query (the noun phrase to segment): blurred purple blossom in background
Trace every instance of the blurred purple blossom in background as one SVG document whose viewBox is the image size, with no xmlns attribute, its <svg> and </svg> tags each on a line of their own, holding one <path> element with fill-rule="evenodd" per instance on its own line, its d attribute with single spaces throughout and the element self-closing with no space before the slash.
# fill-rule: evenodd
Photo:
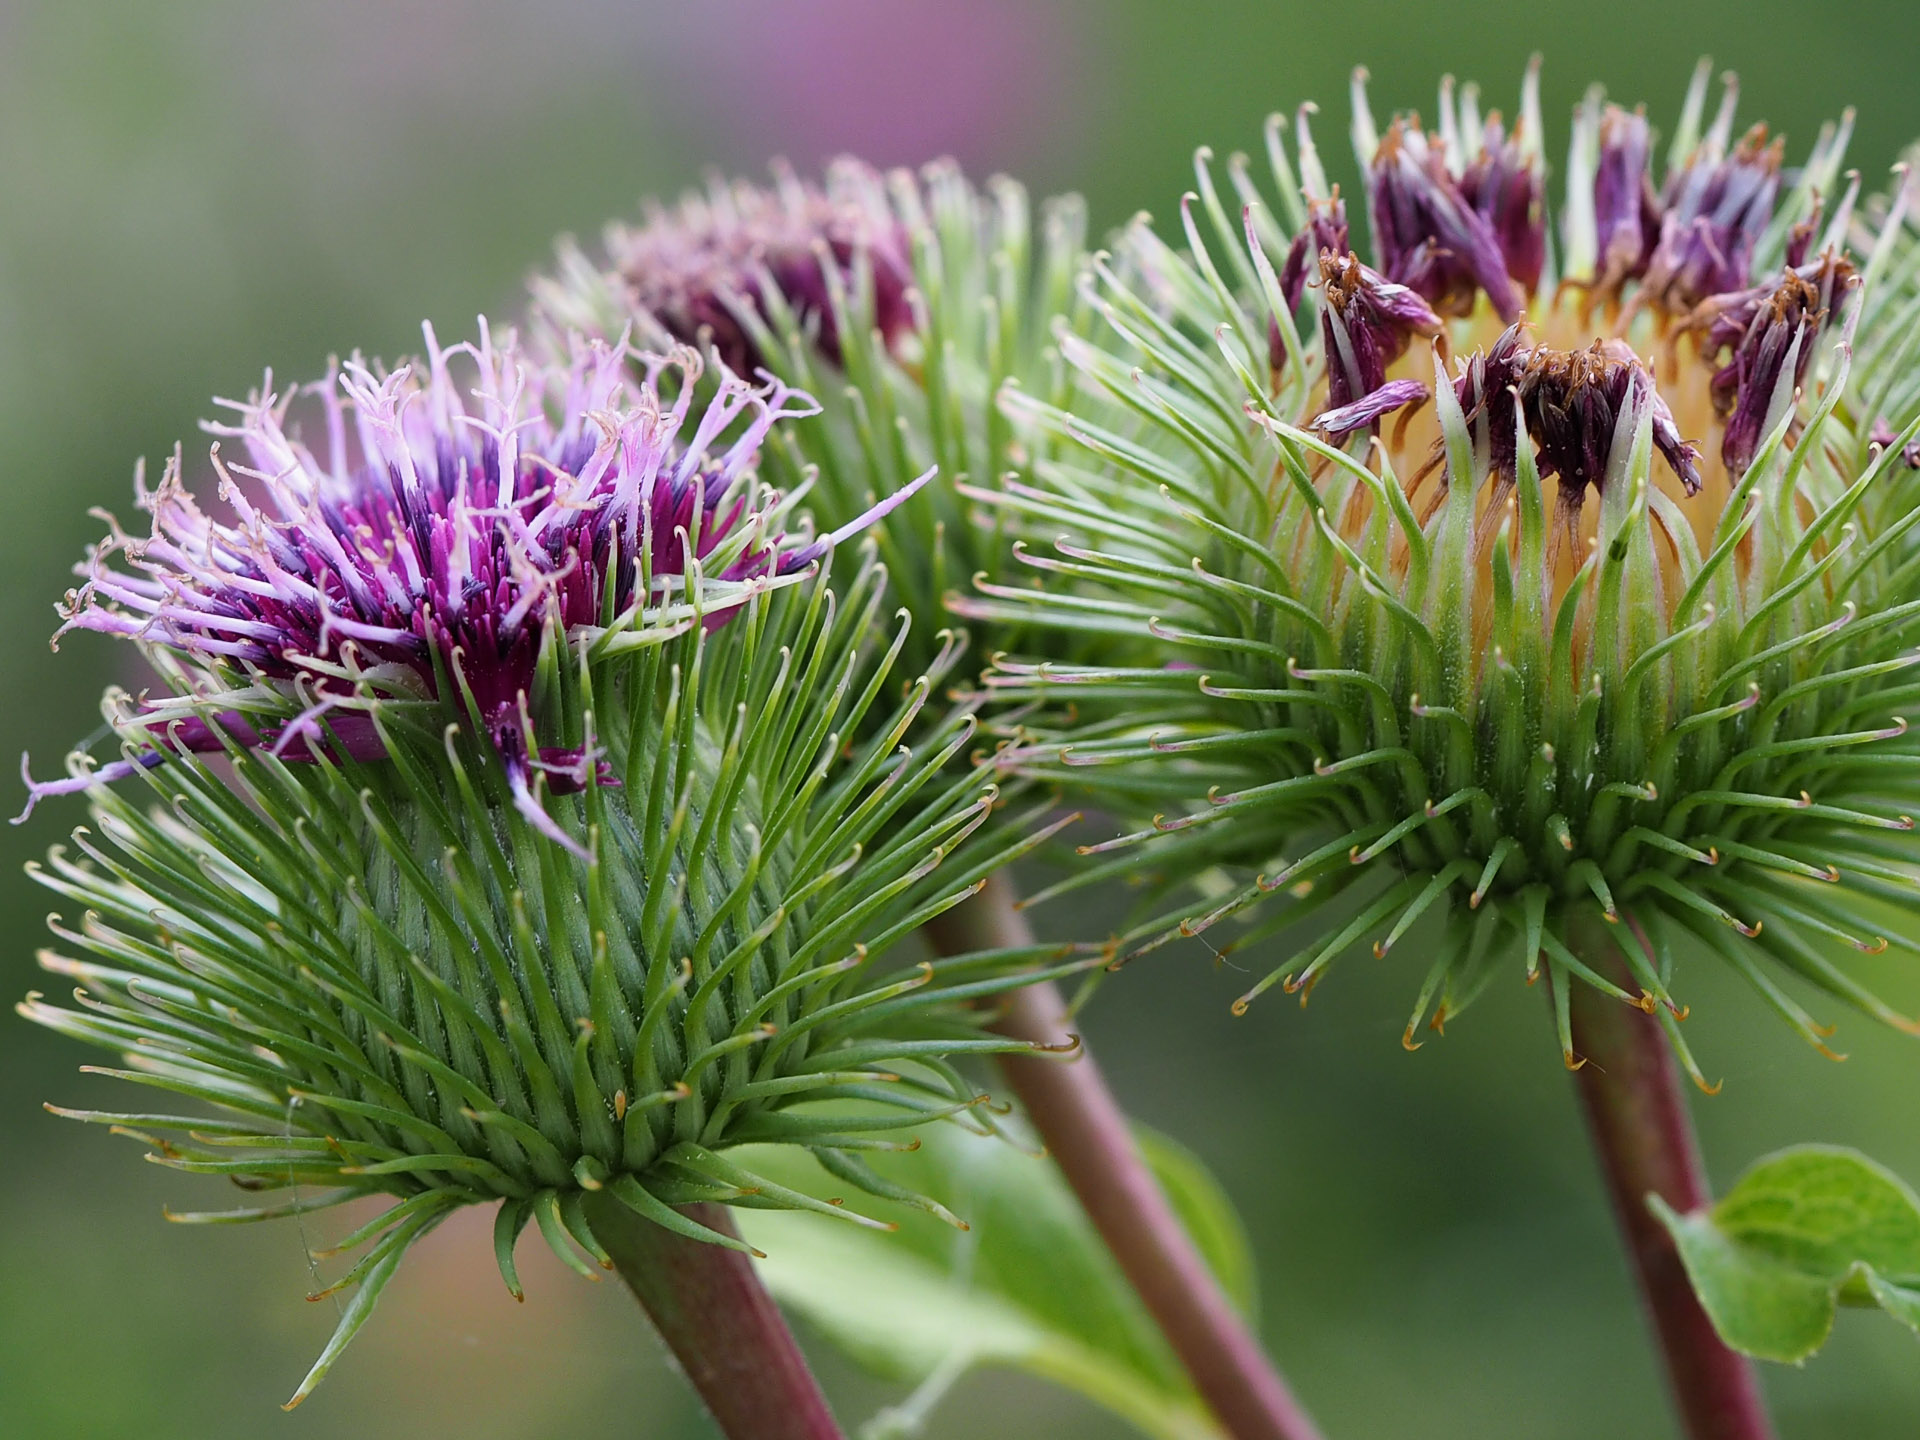
<svg viewBox="0 0 1920 1440">
<path fill-rule="evenodd" d="M 249 9 L 229 19 L 240 75 L 270 110 L 285 111 L 341 165 L 377 164 L 379 156 L 334 143 L 366 121 L 408 112 L 446 116 L 464 107 L 539 107 L 572 80 L 582 87 L 622 74 L 664 130 L 635 135 L 635 145 L 658 150 L 673 133 L 700 138 L 683 153 L 705 165 L 758 172 L 775 150 L 808 172 L 836 153 L 854 152 L 878 165 L 914 165 L 950 153 L 972 170 L 1030 169 L 1035 159 L 1059 161 L 1075 150 L 1077 70 L 1087 51 L 1069 32 L 1074 6 L 1009 0 L 804 0 L 772 7 L 761 0 L 640 0 L 550 0 L 538 6 L 491 0 L 338 0 L 326 6 Z M 522 63 L 502 69 L 502 50 L 520 53 Z"/>
<path fill-rule="evenodd" d="M 805 171 L 838 152 L 851 151 L 878 165 L 912 165 L 949 153 L 971 171 L 1030 167 L 1075 148 L 1076 62 L 1086 59 L 1086 47 L 1070 34 L 1073 6 L 1009 0 L 803 0 L 771 9 L 759 0 L 710 0 L 698 5 L 663 5 L 648 48 L 635 56 L 646 73 L 744 165 L 755 168 L 770 143 Z"/>
</svg>

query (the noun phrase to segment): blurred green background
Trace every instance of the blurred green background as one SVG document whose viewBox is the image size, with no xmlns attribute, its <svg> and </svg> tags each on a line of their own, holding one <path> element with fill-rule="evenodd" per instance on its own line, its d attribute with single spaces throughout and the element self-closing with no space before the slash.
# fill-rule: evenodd
<svg viewBox="0 0 1920 1440">
<path fill-rule="evenodd" d="M 1744 76 L 1743 116 L 1767 116 L 1804 148 L 1821 118 L 1860 106 L 1853 159 L 1874 181 L 1920 127 L 1920 7 L 1898 0 L 1819 8 L 1777 0 L 1511 6 L 1028 0 L 544 0 L 339 0 L 306 6 L 271 0 L 0 0 L 0 669 L 0 756 L 31 749 L 42 772 L 95 723 L 95 697 L 125 657 L 86 636 L 53 657 L 44 643 L 71 564 L 99 528 L 88 506 L 127 506 L 132 460 L 188 445 L 212 395 L 244 393 L 265 366 L 304 379 L 334 351 L 405 352 L 428 316 L 447 337 L 481 311 L 509 314 L 557 230 L 583 233 L 713 166 L 757 172 L 777 152 L 806 167 L 845 147 L 891 164 L 953 152 L 977 172 L 1006 168 L 1040 190 L 1081 187 L 1102 230 L 1144 206 L 1171 215 L 1195 144 L 1252 147 L 1267 111 L 1319 97 L 1324 151 L 1341 155 L 1348 67 L 1369 64 L 1378 108 L 1428 106 L 1440 70 L 1477 78 L 1508 107 L 1529 50 L 1544 50 L 1550 126 L 1592 77 L 1669 124 L 1695 56 L 1706 51 Z M 1305 1014 L 1278 996 L 1235 1021 L 1225 1007 L 1245 982 L 1200 951 L 1163 952 L 1102 991 L 1088 1027 L 1126 1102 L 1212 1163 L 1246 1217 L 1262 1268 L 1267 1337 L 1333 1437 L 1660 1437 L 1672 1434 L 1540 997 L 1505 983 L 1445 1041 L 1408 1056 L 1397 1040 L 1421 968 L 1417 956 L 1345 969 Z M 493 1274 L 481 1214 L 447 1226 L 421 1248 L 335 1376 L 300 1413 L 277 1412 L 331 1325 L 331 1308 L 306 1305 L 307 1263 L 294 1226 L 186 1231 L 163 1224 L 159 1207 L 224 1204 L 216 1184 L 143 1166 L 133 1145 L 44 1115 L 39 1101 L 113 1105 L 109 1084 L 74 1073 L 88 1055 L 7 1015 L 0 1035 L 0 1435 L 10 1440 L 694 1436 L 707 1433 L 624 1294 L 527 1258 L 528 1304 L 513 1306 Z M 1711 966 L 1685 974 L 1694 1045 L 1726 1091 L 1696 1107 L 1718 1184 L 1768 1149 L 1809 1138 L 1855 1143 L 1920 1181 L 1920 1048 L 1855 1020 L 1842 1029 L 1843 1067 L 1812 1054 Z M 1845 1313 L 1831 1347 L 1803 1369 L 1767 1371 L 1788 1436 L 1908 1437 L 1920 1430 L 1920 1345 L 1875 1314 Z M 975 1374 L 934 1423 L 936 1437 L 1117 1435 L 1117 1423 L 1023 1379 Z M 19 869 L 80 816 L 70 801 L 0 838 L 0 991 L 28 990 L 47 900 Z M 826 1380 L 850 1420 L 894 1397 L 825 1355 Z M 1886 986 L 1913 1006 L 1920 989 L 1888 963 Z M 1105 921 L 1060 910 L 1043 921 L 1060 932 Z"/>
</svg>

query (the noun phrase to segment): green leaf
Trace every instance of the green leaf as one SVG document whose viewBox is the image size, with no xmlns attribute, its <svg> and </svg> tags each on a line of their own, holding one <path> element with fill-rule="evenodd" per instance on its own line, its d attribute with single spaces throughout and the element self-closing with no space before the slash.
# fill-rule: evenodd
<svg viewBox="0 0 1920 1440">
<path fill-rule="evenodd" d="M 1920 1333 L 1920 1289 L 1887 1280 L 1875 1273 L 1869 1272 L 1866 1279 L 1874 1300 L 1891 1315 Z"/>
<path fill-rule="evenodd" d="M 1648 1203 L 1672 1235 L 1701 1303 L 1728 1346 L 1759 1358 L 1797 1364 L 1819 1349 L 1831 1331 L 1836 1304 L 1876 1305 L 1920 1334 L 1920 1199 L 1899 1179 L 1860 1153 L 1840 1147 L 1803 1146 L 1760 1160 L 1710 1209 L 1680 1215 L 1654 1195 Z"/>
<path fill-rule="evenodd" d="M 1838 1287 L 1833 1282 L 1795 1270 L 1740 1244 L 1717 1227 L 1712 1210 L 1680 1215 L 1655 1196 L 1648 1198 L 1654 1212 L 1671 1231 L 1694 1288 L 1721 1338 L 1732 1348 L 1757 1358 L 1796 1363 L 1820 1348 L 1832 1327 Z"/>
<path fill-rule="evenodd" d="M 919 1151 L 868 1156 L 887 1181 L 920 1192 L 955 1213 L 970 1227 L 960 1231 L 924 1211 L 851 1193 L 849 1203 L 899 1222 L 896 1232 L 860 1230 L 806 1213 L 741 1209 L 734 1213 L 745 1237 L 768 1255 L 759 1267 L 773 1293 L 866 1367 L 920 1387 L 905 1403 L 877 1417 L 864 1433 L 868 1440 L 912 1434 L 951 1384 L 973 1365 L 1009 1365 L 1073 1390 L 1150 1436 L 1166 1440 L 1215 1440 L 1219 1433 L 1152 1322 L 1053 1165 L 1002 1140 L 944 1123 L 926 1128 Z M 1197 1241 L 1236 1298 L 1250 1296 L 1238 1223 L 1197 1160 L 1150 1140 L 1181 1212 L 1202 1217 Z M 786 1146 L 742 1151 L 744 1164 L 787 1183 L 819 1190 L 820 1172 Z"/>
</svg>

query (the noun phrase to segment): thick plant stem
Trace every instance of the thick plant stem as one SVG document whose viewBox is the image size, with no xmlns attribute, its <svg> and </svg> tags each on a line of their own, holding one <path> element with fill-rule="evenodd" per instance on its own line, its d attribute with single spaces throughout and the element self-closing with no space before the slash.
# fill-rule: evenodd
<svg viewBox="0 0 1920 1440">
<path fill-rule="evenodd" d="M 1084 1044 L 1071 1060 L 1010 1056 L 1001 1061 L 1006 1078 L 1094 1224 L 1190 1375 L 1197 1391 L 1233 1440 L 1319 1440 L 1318 1432 L 1234 1309 L 1177 1219 L 1135 1144 L 1127 1120 Z M 977 897 L 937 918 L 926 928 L 930 942 L 943 954 L 1031 945 L 1034 941 L 1007 877 L 996 874 Z M 1014 992 L 995 1028 L 1006 1034 L 1056 1047 L 1071 1040 L 1065 1001 L 1055 985 L 1044 983 Z"/>
<path fill-rule="evenodd" d="M 844 1440 L 844 1436 L 780 1312 L 754 1272 L 751 1260 L 742 1252 L 678 1235 L 602 1195 L 588 1199 L 590 1225 L 728 1440 Z M 690 1218 L 725 1235 L 736 1235 L 724 1205 L 696 1204 L 682 1209 Z"/>
<path fill-rule="evenodd" d="M 1665 1035 L 1654 1017 L 1582 983 L 1569 981 L 1572 1037 L 1581 1065 L 1575 1078 L 1612 1203 L 1688 1440 L 1773 1440 L 1774 1434 L 1753 1363 L 1725 1346 L 1696 1297 L 1672 1239 L 1646 1205 L 1652 1193 L 1683 1214 L 1707 1205 L 1710 1197 L 1679 1074 Z M 1594 934 L 1583 950 L 1586 963 L 1629 990 L 1633 984 L 1610 939 Z"/>
</svg>

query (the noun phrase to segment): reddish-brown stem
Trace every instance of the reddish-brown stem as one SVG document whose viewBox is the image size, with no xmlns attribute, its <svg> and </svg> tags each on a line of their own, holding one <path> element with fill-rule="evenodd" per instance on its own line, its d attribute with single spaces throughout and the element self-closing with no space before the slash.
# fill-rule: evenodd
<svg viewBox="0 0 1920 1440">
<path fill-rule="evenodd" d="M 589 1197 L 590 1224 L 727 1440 L 845 1440 L 841 1430 L 781 1314 L 742 1252 L 675 1234 L 604 1195 Z M 723 1205 L 699 1204 L 682 1208 L 689 1217 L 723 1234 L 737 1234 Z"/>
<path fill-rule="evenodd" d="M 1071 1060 L 1009 1055 L 1001 1061 L 1007 1079 L 1086 1211 L 1194 1381 L 1196 1389 L 1233 1440 L 1320 1440 L 1316 1429 L 1232 1306 L 1173 1212 L 1135 1143 L 1126 1119 L 1084 1043 Z M 1034 939 L 1005 876 L 994 876 L 980 895 L 939 917 L 926 928 L 931 943 L 943 954 L 1031 945 Z M 1055 986 L 1047 982 L 1014 991 L 995 1027 L 1002 1033 L 1048 1045 L 1061 1045 L 1071 1040 L 1065 1001 Z"/>
<path fill-rule="evenodd" d="M 1671 1237 L 1647 1206 L 1653 1193 L 1682 1214 L 1708 1205 L 1710 1197 L 1679 1073 L 1666 1038 L 1655 1017 L 1583 983 L 1569 980 L 1573 1044 L 1582 1064 L 1575 1077 L 1612 1204 L 1689 1440 L 1774 1440 L 1754 1365 L 1722 1342 L 1697 1299 Z M 1611 940 L 1596 933 L 1581 947 L 1586 963 L 1630 990 L 1633 983 Z"/>
</svg>

